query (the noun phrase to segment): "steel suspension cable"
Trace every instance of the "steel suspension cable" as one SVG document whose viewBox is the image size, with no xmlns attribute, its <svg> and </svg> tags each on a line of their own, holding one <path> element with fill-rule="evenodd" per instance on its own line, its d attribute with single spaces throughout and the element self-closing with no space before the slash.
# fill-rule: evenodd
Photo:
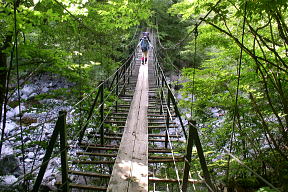
<svg viewBox="0 0 288 192">
<path fill-rule="evenodd" d="M 235 127 L 236 115 L 238 115 L 239 111 L 238 103 L 239 91 L 240 84 L 241 70 L 243 53 L 243 49 L 241 46 L 240 52 L 240 56 L 237 71 L 237 77 L 238 75 L 237 81 L 237 85 L 235 99 L 235 106 L 234 110 L 232 128 L 232 132 L 230 138 L 230 142 L 229 151 L 231 154 L 233 147 L 233 142 L 235 135 Z M 242 29 L 242 35 L 241 42 L 243 46 L 244 40 L 245 27 L 246 21 L 247 7 L 247 3 L 246 1 L 244 11 L 244 15 Z M 230 166 L 230 162 L 231 158 L 229 155 L 228 159 L 227 172 L 227 181 L 229 181 Z"/>
<path fill-rule="evenodd" d="M 196 65 L 197 49 L 197 43 L 198 31 L 198 27 L 196 24 L 195 28 L 195 32 L 194 47 L 194 58 L 192 78 L 192 89 L 191 104 L 191 117 L 193 120 L 193 114 L 194 116 L 193 110 L 193 106 L 195 98 L 195 81 L 196 69 Z"/>
<path fill-rule="evenodd" d="M 279 192 L 281 191 L 278 189 L 264 178 L 252 169 L 249 167 L 242 161 L 230 152 L 230 148 L 229 150 L 225 148 L 224 149 L 224 150 L 226 153 L 228 155 L 236 161 L 241 165 L 247 169 L 254 174 L 265 183 L 273 189 Z"/>
<path fill-rule="evenodd" d="M 20 89 L 19 70 L 19 61 L 18 56 L 19 58 L 18 45 L 18 39 L 17 16 L 17 7 L 16 3 L 17 3 L 15 0 L 14 5 L 14 33 L 15 37 L 14 41 L 15 45 L 15 56 L 17 79 L 17 91 L 18 99 L 19 117 L 19 121 L 21 136 L 20 134 L 21 139 L 21 143 L 22 161 L 22 165 L 24 176 L 26 173 L 25 159 L 24 140 L 22 123 L 22 117 L 21 100 Z M 26 192 L 28 187 L 27 182 L 27 180 L 24 180 L 24 188 Z"/>
<path fill-rule="evenodd" d="M 0 118 L 0 123 L 2 123 L 1 137 L 0 142 L 0 157 L 1 159 L 2 150 L 2 146 L 4 142 L 4 138 L 6 125 L 7 115 L 7 108 L 8 100 L 9 88 L 10 76 L 12 68 L 13 61 L 14 55 L 15 44 L 14 44 L 11 51 L 10 64 L 8 71 L 8 73 L 6 79 L 5 93 L 4 108 L 3 121 L 1 116 Z"/>
<path fill-rule="evenodd" d="M 220 3 L 223 0 L 218 0 L 214 6 L 209 10 L 203 18 L 200 18 L 200 19 L 199 23 L 196 23 L 194 29 L 190 32 L 181 40 L 177 43 L 175 43 L 173 47 L 167 47 L 161 46 L 162 44 L 160 43 L 161 48 L 164 49 L 175 49 L 179 46 L 182 46 L 184 44 L 188 37 L 193 34 L 196 29 L 197 31 L 197 27 L 201 25 L 201 24 L 210 14 Z M 156 28 L 158 32 L 158 27 L 156 27 Z M 160 40 L 159 37 L 158 40 Z"/>
<path fill-rule="evenodd" d="M 175 157 L 173 147 L 170 136 L 169 131 L 166 126 L 166 131 L 168 138 L 169 145 L 170 147 L 173 160 L 173 162 L 174 166 L 177 179 L 179 190 L 181 192 L 182 192 L 181 184 L 181 180 L 179 176 L 179 171 L 176 164 L 175 159 Z M 169 116 L 169 119 L 173 121 L 172 115 L 170 110 L 168 106 L 166 106 L 167 112 Z M 164 96 L 164 100 L 165 98 L 168 102 L 168 97 L 167 99 L 165 95 Z M 163 115 L 164 117 L 164 114 Z"/>
<path fill-rule="evenodd" d="M 205 184 L 209 190 L 213 191 L 209 185 L 207 183 L 199 174 L 196 170 L 195 166 L 191 166 L 195 169 L 195 171 L 200 179 L 204 181 L 205 183 Z M 166 81 L 167 81 L 163 72 L 160 66 L 160 71 L 163 76 L 165 82 Z M 169 109 L 168 112 L 171 120 L 172 117 L 172 115 Z M 191 172 L 189 169 L 189 174 L 190 178 L 192 178 L 191 176 Z M 184 138 L 187 143 L 187 140 L 184 136 Z M 166 97 L 164 94 L 164 99 L 166 99 Z M 195 189 L 194 183 L 193 185 L 194 189 Z M 178 135 L 177 133 L 176 131 L 176 135 Z M 167 86 L 169 86 L 168 83 Z M 163 117 L 165 117 L 164 114 Z M 170 143 L 171 145 L 173 144 L 171 143 Z M 162 101 L 161 102 L 162 104 Z"/>
<path fill-rule="evenodd" d="M 109 109 L 106 115 L 103 120 L 98 126 L 96 129 L 100 130 L 98 129 L 103 125 L 105 120 L 106 120 L 110 113 L 112 109 L 114 104 L 115 104 L 117 100 L 115 99 L 113 104 L 112 105 Z M 76 138 L 79 134 L 80 134 L 81 130 L 74 136 L 75 137 L 70 140 L 74 141 L 76 141 L 70 145 L 75 146 L 76 146 L 77 143 Z M 84 151 L 87 151 L 89 147 L 93 145 L 92 143 L 88 143 L 90 144 L 86 145 Z M 128 81 L 128 78 L 127 78 L 124 83 L 124 86 L 123 84 L 121 91 L 120 89 L 120 93 L 124 88 Z M 79 162 L 75 164 L 74 165 L 74 170 L 76 170 L 77 166 L 81 163 Z M 88 139 L 91 140 L 95 139 L 97 135 L 95 134 L 92 138 Z M 113 89 L 111 90 L 111 94 L 112 93 L 114 89 L 115 89 L 117 85 L 115 85 Z M 100 104 L 98 108 L 100 108 L 101 105 L 104 105 L 104 102 Z M 120 84 L 120 81 L 117 83 Z"/>
</svg>

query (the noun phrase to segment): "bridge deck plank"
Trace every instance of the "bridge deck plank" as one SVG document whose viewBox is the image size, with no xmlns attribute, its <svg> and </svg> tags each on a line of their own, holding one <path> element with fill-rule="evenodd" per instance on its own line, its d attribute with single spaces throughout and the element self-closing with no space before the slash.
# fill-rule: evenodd
<svg viewBox="0 0 288 192">
<path fill-rule="evenodd" d="M 148 92 L 149 88 L 148 79 L 148 64 L 140 66 L 138 78 L 135 91 L 133 97 L 123 134 L 119 148 L 118 154 L 114 165 L 111 177 L 109 183 L 107 191 L 110 192 L 124 192 L 131 191 L 148 192 L 148 121 L 147 117 L 148 101 Z"/>
</svg>

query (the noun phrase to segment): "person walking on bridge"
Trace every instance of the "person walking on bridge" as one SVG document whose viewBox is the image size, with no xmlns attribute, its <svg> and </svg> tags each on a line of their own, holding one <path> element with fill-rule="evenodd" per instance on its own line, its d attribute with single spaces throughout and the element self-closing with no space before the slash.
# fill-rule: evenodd
<svg viewBox="0 0 288 192">
<path fill-rule="evenodd" d="M 149 33 L 147 32 L 143 32 L 143 37 L 141 38 L 139 43 L 138 46 L 140 45 L 142 53 L 141 61 L 142 65 L 147 64 L 148 56 L 148 52 L 151 46 L 152 49 L 153 47 L 150 42 L 148 34 L 149 36 Z"/>
</svg>

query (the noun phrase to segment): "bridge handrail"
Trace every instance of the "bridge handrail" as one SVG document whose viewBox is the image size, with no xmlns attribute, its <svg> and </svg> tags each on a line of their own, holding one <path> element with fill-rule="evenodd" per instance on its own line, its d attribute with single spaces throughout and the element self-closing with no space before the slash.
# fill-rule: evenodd
<svg viewBox="0 0 288 192">
<path fill-rule="evenodd" d="M 156 63 L 155 61 L 156 73 L 158 72 L 158 77 L 160 77 L 162 82 L 162 88 L 163 86 L 163 81 L 168 91 L 168 94 L 170 94 L 171 101 L 174 107 L 175 112 L 177 116 L 179 119 L 181 126 L 182 130 L 186 140 L 187 140 L 187 134 L 185 128 L 180 112 L 178 108 L 178 103 L 174 94 L 173 93 L 169 84 L 166 77 L 160 64 L 157 59 Z M 160 80 L 158 78 L 158 85 Z M 155 53 L 153 54 L 157 55 L 159 54 Z M 160 71 L 160 75 L 159 73 L 158 71 Z"/>
<path fill-rule="evenodd" d="M 116 91 L 115 95 L 119 96 L 119 91 L 118 89 L 121 79 L 123 83 L 124 81 L 124 87 L 126 84 L 126 77 L 127 73 L 130 74 L 132 73 L 132 69 L 135 64 L 135 62 L 131 59 L 135 58 L 136 48 L 130 56 L 129 57 L 113 74 L 103 81 L 101 81 L 97 87 L 99 87 L 98 91 L 88 113 L 88 118 L 87 116 L 86 122 L 83 128 L 81 128 L 78 141 L 81 143 L 84 136 L 84 134 L 88 126 L 97 102 L 100 94 L 102 98 L 103 97 L 100 102 L 97 109 L 99 109 L 100 107 L 101 112 L 101 120 L 104 121 L 103 118 L 103 113 L 105 112 L 101 108 L 104 107 L 104 104 L 108 96 L 110 96 L 115 89 Z M 110 93 L 104 100 L 104 87 L 107 83 L 108 85 L 108 89 Z M 108 80 L 112 78 L 113 77 L 112 82 L 111 80 L 110 86 Z M 113 87 L 113 85 L 113 84 L 116 78 L 116 83 Z M 103 122 L 99 123 L 103 126 Z M 114 88 L 111 90 L 112 87 Z"/>
</svg>

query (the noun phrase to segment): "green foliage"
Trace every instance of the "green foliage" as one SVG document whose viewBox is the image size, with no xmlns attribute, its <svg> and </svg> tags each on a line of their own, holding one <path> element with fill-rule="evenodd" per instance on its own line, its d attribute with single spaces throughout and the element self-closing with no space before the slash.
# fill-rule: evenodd
<svg viewBox="0 0 288 192">
<path fill-rule="evenodd" d="M 276 192 L 276 190 L 274 190 L 268 187 L 263 187 L 258 190 L 256 191 L 259 192 Z"/>
<path fill-rule="evenodd" d="M 270 1 L 246 1 L 242 0 L 222 1 L 215 7 L 217 0 L 196 1 L 183 0 L 172 6 L 168 12 L 179 17 L 181 22 L 192 23 L 203 21 L 198 28 L 198 36 L 196 40 L 193 32 L 187 40 L 181 54 L 182 60 L 189 60 L 189 64 L 182 71 L 182 88 L 181 93 L 183 97 L 179 102 L 184 111 L 188 111 L 201 126 L 201 142 L 204 143 L 205 149 L 212 152 L 207 155 L 209 166 L 216 178 L 220 178 L 227 183 L 234 181 L 233 186 L 240 186 L 248 188 L 258 188 L 265 185 L 254 175 L 236 162 L 231 160 L 229 166 L 230 174 L 229 181 L 225 180 L 228 176 L 220 173 L 227 173 L 227 158 L 223 153 L 223 148 L 229 148 L 232 135 L 233 139 L 232 152 L 248 166 L 269 181 L 284 191 L 287 190 L 287 170 L 284 165 L 287 160 L 287 134 L 284 130 L 288 123 L 287 92 L 287 35 L 285 19 L 287 18 L 287 1 L 273 1 L 273 7 Z M 244 52 L 241 59 L 242 63 L 238 89 L 238 72 L 240 61 L 240 49 Z M 243 44 L 241 44 L 244 16 L 246 16 L 244 39 Z M 193 30 L 195 26 L 191 25 L 186 28 L 187 33 Z M 207 18 L 202 18 L 211 10 Z M 191 103 L 193 94 L 195 102 Z M 236 104 L 236 92 L 238 95 Z M 281 180 L 277 182 L 274 178 Z M 197 67 L 194 70 L 191 66 Z"/>
</svg>

